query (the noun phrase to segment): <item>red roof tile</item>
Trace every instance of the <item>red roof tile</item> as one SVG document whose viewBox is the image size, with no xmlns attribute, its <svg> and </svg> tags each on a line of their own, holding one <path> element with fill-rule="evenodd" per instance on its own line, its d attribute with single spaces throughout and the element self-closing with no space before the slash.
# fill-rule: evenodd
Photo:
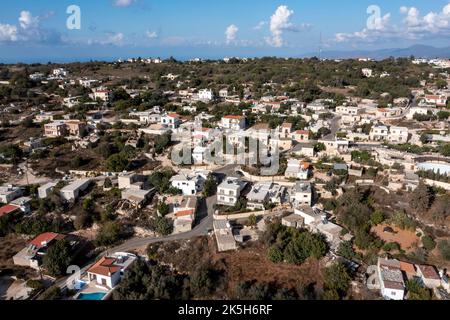
<svg viewBox="0 0 450 320">
<path fill-rule="evenodd" d="M 177 217 L 189 216 L 194 214 L 194 210 L 190 209 L 191 210 L 186 210 L 177 212 L 175 215 Z"/>
<path fill-rule="evenodd" d="M 60 234 L 51 232 L 47 232 L 39 235 L 30 242 L 30 244 L 34 245 L 35 247 L 39 248 L 43 247 L 43 243 L 48 243 L 52 241 L 53 240 L 60 240 L 66 237 L 65 236 L 65 235 Z"/>
<path fill-rule="evenodd" d="M 120 271 L 120 267 L 114 264 L 116 260 L 117 259 L 113 258 L 102 257 L 99 261 L 94 264 L 91 268 L 89 268 L 88 272 L 105 276 L 109 276 L 116 272 Z"/>
<path fill-rule="evenodd" d="M 7 204 L 9 205 L 7 205 L 0 207 L 0 217 L 4 215 L 6 215 L 16 211 L 20 209 L 20 207 L 15 205 Z"/>
</svg>

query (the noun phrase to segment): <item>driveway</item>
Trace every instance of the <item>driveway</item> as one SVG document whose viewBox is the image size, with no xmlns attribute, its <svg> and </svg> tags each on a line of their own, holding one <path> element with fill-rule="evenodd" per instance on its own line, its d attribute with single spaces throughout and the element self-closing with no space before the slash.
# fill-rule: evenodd
<svg viewBox="0 0 450 320">
<path fill-rule="evenodd" d="M 173 234 L 168 236 L 153 238 L 133 238 L 116 247 L 112 248 L 107 251 L 111 252 L 126 252 L 145 247 L 153 243 L 174 241 L 185 240 L 202 236 L 207 234 L 209 230 L 211 230 L 213 226 L 213 222 L 214 206 L 216 203 L 216 196 L 213 196 L 206 199 L 205 203 L 200 205 L 199 214 L 198 214 L 201 220 L 191 231 L 185 233 Z"/>
</svg>

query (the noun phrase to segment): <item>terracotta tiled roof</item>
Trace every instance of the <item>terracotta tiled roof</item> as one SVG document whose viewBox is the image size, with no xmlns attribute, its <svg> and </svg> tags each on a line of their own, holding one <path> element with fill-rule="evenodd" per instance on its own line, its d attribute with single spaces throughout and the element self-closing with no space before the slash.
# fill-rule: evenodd
<svg viewBox="0 0 450 320">
<path fill-rule="evenodd" d="M 15 205 L 7 204 L 9 205 L 7 205 L 0 207 L 0 217 L 4 215 L 6 215 L 20 209 L 20 207 Z"/>
<path fill-rule="evenodd" d="M 114 264 L 116 260 L 116 259 L 112 258 L 102 257 L 99 261 L 94 264 L 88 271 L 88 272 L 105 276 L 110 276 L 115 273 L 119 271 L 120 271 L 120 267 Z"/>
<path fill-rule="evenodd" d="M 65 236 L 65 235 L 60 234 L 51 232 L 47 232 L 39 235 L 30 242 L 30 244 L 34 245 L 35 247 L 39 248 L 43 247 L 43 243 L 45 242 L 48 243 L 53 240 L 60 240 L 66 237 Z"/>
<path fill-rule="evenodd" d="M 298 134 L 309 135 L 309 131 L 305 130 L 298 130 L 294 133 Z"/>
<path fill-rule="evenodd" d="M 229 119 L 241 120 L 243 117 L 244 116 L 234 115 L 226 115 L 228 116 L 224 116 L 224 118 Z"/>
<path fill-rule="evenodd" d="M 416 273 L 415 268 L 413 264 L 401 261 L 400 262 L 400 269 L 404 272 L 408 274 L 414 274 Z"/>
<path fill-rule="evenodd" d="M 186 210 L 180 211 L 175 214 L 176 217 L 180 217 L 189 216 L 194 214 L 194 210 L 190 209 L 191 210 Z"/>
</svg>

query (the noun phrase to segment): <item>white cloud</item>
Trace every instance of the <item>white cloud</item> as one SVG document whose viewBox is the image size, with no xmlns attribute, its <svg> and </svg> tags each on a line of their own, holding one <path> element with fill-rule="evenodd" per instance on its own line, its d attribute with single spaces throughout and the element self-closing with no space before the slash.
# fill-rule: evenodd
<svg viewBox="0 0 450 320">
<path fill-rule="evenodd" d="M 0 42 L 6 42 L 13 41 L 13 42 L 18 40 L 18 32 L 17 27 L 12 25 L 6 24 L 0 24 Z"/>
<path fill-rule="evenodd" d="M 270 30 L 272 35 L 271 38 L 268 38 L 267 41 L 269 44 L 275 47 L 282 47 L 284 43 L 282 35 L 284 31 L 293 28 L 293 24 L 290 21 L 291 16 L 294 14 L 294 11 L 290 10 L 287 6 L 283 5 L 278 7 L 274 14 L 272 16 L 270 20 Z"/>
<path fill-rule="evenodd" d="M 118 33 L 109 34 L 107 40 L 103 42 L 105 44 L 122 45 L 125 37 L 123 33 L 120 32 Z"/>
<path fill-rule="evenodd" d="M 25 30 L 31 29 L 35 29 L 39 27 L 39 17 L 33 17 L 30 11 L 21 11 L 19 19 L 20 27 Z"/>
<path fill-rule="evenodd" d="M 237 31 L 238 33 L 239 29 L 236 25 L 232 24 L 233 25 L 228 26 L 225 32 L 226 39 L 226 43 L 229 44 L 232 42 L 234 42 L 236 39 Z"/>
<path fill-rule="evenodd" d="M 42 28 L 40 24 L 41 20 L 46 19 L 52 15 L 48 14 L 42 17 L 38 16 L 34 16 L 28 11 L 21 11 L 19 16 L 17 25 L 4 24 L 0 23 L 0 42 L 30 42 L 53 43 L 62 42 L 62 37 L 58 32 Z"/>
<path fill-rule="evenodd" d="M 415 7 L 408 7 L 404 6 L 400 7 L 400 13 L 404 15 L 400 25 L 392 24 L 390 21 L 391 16 L 389 12 L 381 18 L 376 19 L 375 28 L 365 28 L 360 31 L 352 33 L 336 33 L 334 41 L 339 42 L 357 41 L 374 42 L 383 39 L 387 39 L 396 40 L 401 39 L 416 40 L 436 36 L 450 36 L 450 2 L 439 12 L 430 12 L 421 17 L 420 11 Z"/>
<path fill-rule="evenodd" d="M 134 0 L 114 0 L 113 5 L 117 7 L 127 7 L 134 3 L 136 1 Z"/>
<path fill-rule="evenodd" d="M 257 25 L 252 28 L 255 30 L 261 30 L 266 24 L 267 26 L 267 21 L 260 21 Z"/>
<path fill-rule="evenodd" d="M 156 31 L 152 31 L 148 30 L 146 33 L 146 36 L 150 39 L 154 39 L 158 38 L 158 35 Z"/>
</svg>

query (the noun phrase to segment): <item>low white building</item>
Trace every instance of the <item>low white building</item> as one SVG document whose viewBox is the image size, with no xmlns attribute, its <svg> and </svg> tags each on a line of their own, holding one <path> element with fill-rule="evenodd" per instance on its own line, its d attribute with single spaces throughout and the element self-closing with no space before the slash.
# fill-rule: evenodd
<svg viewBox="0 0 450 320">
<path fill-rule="evenodd" d="M 55 70 L 54 68 L 52 72 L 53 76 L 58 77 L 67 77 L 69 73 L 68 71 L 63 68 L 56 68 Z"/>
<path fill-rule="evenodd" d="M 313 192 L 311 183 L 307 182 L 302 182 L 298 181 L 290 190 L 290 202 L 295 206 L 311 206 L 312 204 L 313 196 Z"/>
<path fill-rule="evenodd" d="M 19 187 L 17 187 L 10 185 L 6 185 L 8 186 L 1 186 L 0 189 L 0 203 L 2 203 L 6 204 L 22 196 L 23 194 L 23 189 Z"/>
<path fill-rule="evenodd" d="M 108 290 L 112 289 L 117 286 L 123 277 L 126 270 L 130 268 L 137 259 L 135 255 L 128 253 L 116 253 L 110 256 L 103 257 L 93 265 L 87 270 L 87 274 L 89 282 L 94 282 L 97 287 L 103 289 Z"/>
<path fill-rule="evenodd" d="M 212 90 L 210 89 L 201 89 L 200 91 L 199 89 L 198 96 L 199 100 L 203 101 L 208 102 L 214 99 L 214 95 Z"/>
<path fill-rule="evenodd" d="M 170 113 L 161 117 L 161 123 L 163 126 L 172 130 L 179 128 L 179 127 L 181 123 L 180 117 L 178 114 L 174 113 Z"/>
<path fill-rule="evenodd" d="M 401 127 L 393 126 L 389 128 L 388 141 L 391 143 L 396 143 L 403 144 L 408 142 L 409 138 L 409 133 L 408 128 L 404 127 Z"/>
<path fill-rule="evenodd" d="M 389 130 L 387 126 L 381 125 L 376 125 L 378 126 L 373 126 L 370 132 L 369 136 L 370 140 L 375 141 L 383 141 L 387 140 L 389 134 Z"/>
<path fill-rule="evenodd" d="M 181 170 L 180 172 L 172 177 L 170 181 L 172 186 L 181 190 L 183 194 L 187 196 L 190 195 L 194 195 L 202 190 L 205 182 L 210 172 L 208 171 L 201 171 Z"/>
<path fill-rule="evenodd" d="M 228 177 L 217 187 L 217 202 L 219 205 L 230 206 L 235 206 L 240 196 L 242 191 L 246 187 L 247 183 L 237 178 Z"/>
<path fill-rule="evenodd" d="M 58 184 L 54 182 L 50 182 L 48 183 L 43 185 L 38 188 L 38 196 L 40 199 L 44 199 L 48 197 L 52 191 L 53 189 L 53 188 Z"/>
<path fill-rule="evenodd" d="M 336 113 L 340 115 L 357 115 L 359 114 L 361 109 L 357 106 L 351 106 L 344 105 L 340 106 L 337 106 L 336 109 Z"/>
<path fill-rule="evenodd" d="M 303 161 L 295 159 L 288 159 L 287 167 L 285 173 L 285 177 L 289 179 L 289 178 L 294 179 L 306 180 L 309 178 L 310 170 L 310 163 L 308 162 Z"/>
<path fill-rule="evenodd" d="M 261 182 L 255 184 L 247 195 L 246 197 L 248 201 L 247 204 L 247 209 L 256 210 L 265 210 L 265 205 L 270 203 L 275 204 L 280 204 L 283 202 L 286 191 L 285 187 L 269 182 Z"/>
<path fill-rule="evenodd" d="M 244 116 L 234 115 L 227 115 L 222 118 L 221 124 L 221 128 L 226 129 L 234 130 L 235 131 L 244 130 L 245 128 L 245 121 L 246 121 Z"/>
<path fill-rule="evenodd" d="M 388 300 L 403 300 L 405 293 L 405 285 L 402 271 L 401 270 L 400 262 L 397 260 L 390 260 L 379 258 L 378 260 L 377 269 L 379 280 L 381 293 L 384 298 Z"/>
<path fill-rule="evenodd" d="M 81 192 L 82 192 L 88 188 L 91 183 L 91 179 L 80 179 L 82 180 L 77 180 L 71 183 L 60 190 L 61 197 L 65 200 L 68 201 L 76 201 L 79 197 Z"/>
</svg>

